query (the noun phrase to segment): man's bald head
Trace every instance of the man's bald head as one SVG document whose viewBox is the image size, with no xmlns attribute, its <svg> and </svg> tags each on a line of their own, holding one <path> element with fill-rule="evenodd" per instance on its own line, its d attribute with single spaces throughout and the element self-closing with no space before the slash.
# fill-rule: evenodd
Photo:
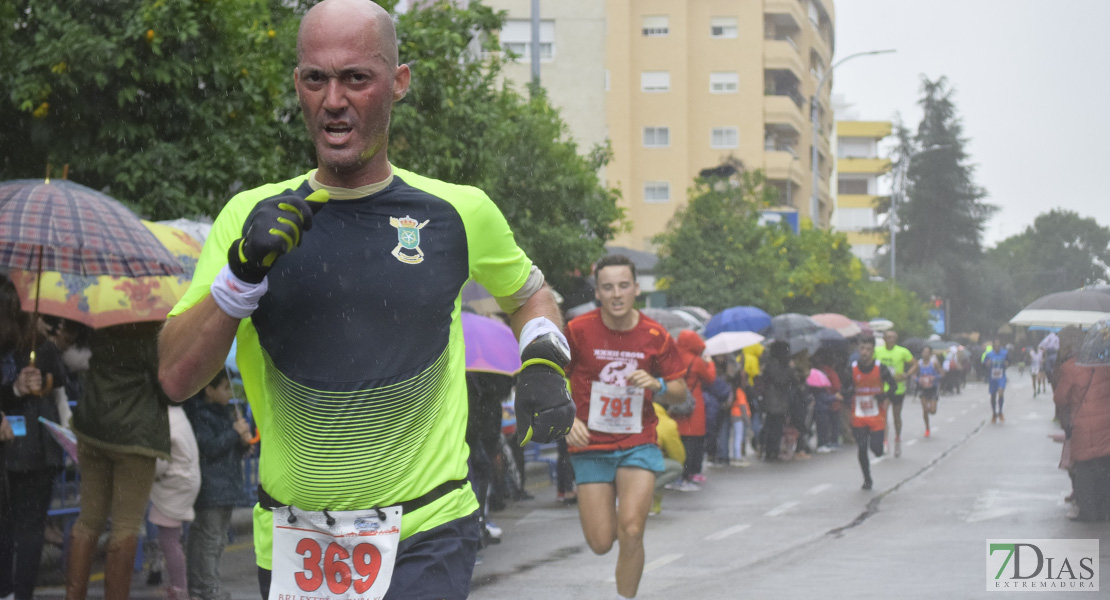
<svg viewBox="0 0 1110 600">
<path fill-rule="evenodd" d="M 299 28 L 297 42 L 297 57 L 299 65 L 303 56 L 303 45 L 305 37 L 310 34 L 325 32 L 335 23 L 340 22 L 348 24 L 359 22 L 364 23 L 367 35 L 375 39 L 382 56 L 390 66 L 396 66 L 398 62 L 397 40 L 394 22 L 388 12 L 377 4 L 369 0 L 323 0 L 309 9 L 303 18 Z"/>
</svg>

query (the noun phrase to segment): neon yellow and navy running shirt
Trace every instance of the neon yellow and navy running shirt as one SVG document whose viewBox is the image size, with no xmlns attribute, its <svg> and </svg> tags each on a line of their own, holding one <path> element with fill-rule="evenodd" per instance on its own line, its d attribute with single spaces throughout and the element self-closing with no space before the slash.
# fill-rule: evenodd
<svg viewBox="0 0 1110 600">
<path fill-rule="evenodd" d="M 353 510 L 392 505 L 419 497 L 446 481 L 463 479 L 467 476 L 465 354 L 460 316 L 461 290 L 469 279 L 477 280 L 494 296 L 511 296 L 525 284 L 533 264 L 518 246 L 500 210 L 477 188 L 448 184 L 394 168 L 393 180 L 383 190 L 357 199 L 332 199 L 315 217 L 299 248 L 280 258 L 268 275 L 268 291 L 251 317 L 242 321 L 237 332 L 237 361 L 261 435 L 260 479 L 263 487 L 275 500 L 307 510 Z M 170 314 L 178 315 L 207 296 L 214 277 L 227 262 L 227 251 L 258 202 L 291 189 L 303 198 L 313 190 L 311 174 L 241 193 L 232 198 L 217 218 L 204 247 L 191 286 Z M 402 538 L 472 513 L 478 506 L 468 485 L 403 518 Z M 258 565 L 270 569 L 271 513 L 255 507 L 255 541 Z"/>
</svg>

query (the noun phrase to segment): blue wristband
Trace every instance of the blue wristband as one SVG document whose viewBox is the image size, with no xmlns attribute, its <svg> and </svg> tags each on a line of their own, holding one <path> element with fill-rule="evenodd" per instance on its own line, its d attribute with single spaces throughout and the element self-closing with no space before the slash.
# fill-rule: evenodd
<svg viewBox="0 0 1110 600">
<path fill-rule="evenodd" d="M 659 393 L 664 393 L 666 389 L 666 383 L 663 377 L 656 378 L 659 382 L 661 386 Z"/>
</svg>

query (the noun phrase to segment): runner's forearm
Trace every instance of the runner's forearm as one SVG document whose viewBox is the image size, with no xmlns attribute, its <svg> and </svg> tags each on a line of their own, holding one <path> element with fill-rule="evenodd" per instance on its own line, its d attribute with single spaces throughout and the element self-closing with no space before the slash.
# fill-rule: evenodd
<svg viewBox="0 0 1110 600">
<path fill-rule="evenodd" d="M 204 387 L 222 367 L 229 352 L 240 321 L 229 316 L 219 308 L 211 296 L 206 296 L 201 302 L 179 315 L 168 320 L 159 337 L 158 347 L 159 355 L 159 381 L 165 393 L 175 402 L 183 401 Z"/>
</svg>

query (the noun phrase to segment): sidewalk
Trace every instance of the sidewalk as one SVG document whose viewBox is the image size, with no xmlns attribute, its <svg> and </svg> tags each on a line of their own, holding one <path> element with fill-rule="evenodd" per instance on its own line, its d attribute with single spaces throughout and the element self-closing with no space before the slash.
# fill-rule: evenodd
<svg viewBox="0 0 1110 600">
<path fill-rule="evenodd" d="M 47 598 L 64 598 L 65 573 L 62 548 L 58 545 L 47 543 L 44 547 L 37 586 L 35 592 L 36 597 Z M 149 557 L 143 554 L 144 550 L 149 548 L 149 540 L 144 540 L 136 559 L 139 569 L 134 574 L 132 582 L 132 598 L 154 598 L 161 599 L 165 597 L 164 586 L 148 586 L 146 582 L 147 574 L 146 561 Z M 229 535 L 229 545 L 234 544 L 250 543 L 252 536 L 252 509 L 248 507 L 238 507 L 233 510 Z M 103 577 L 102 570 L 107 534 L 103 534 L 98 545 L 89 588 L 89 598 L 103 597 L 102 581 Z"/>
</svg>

